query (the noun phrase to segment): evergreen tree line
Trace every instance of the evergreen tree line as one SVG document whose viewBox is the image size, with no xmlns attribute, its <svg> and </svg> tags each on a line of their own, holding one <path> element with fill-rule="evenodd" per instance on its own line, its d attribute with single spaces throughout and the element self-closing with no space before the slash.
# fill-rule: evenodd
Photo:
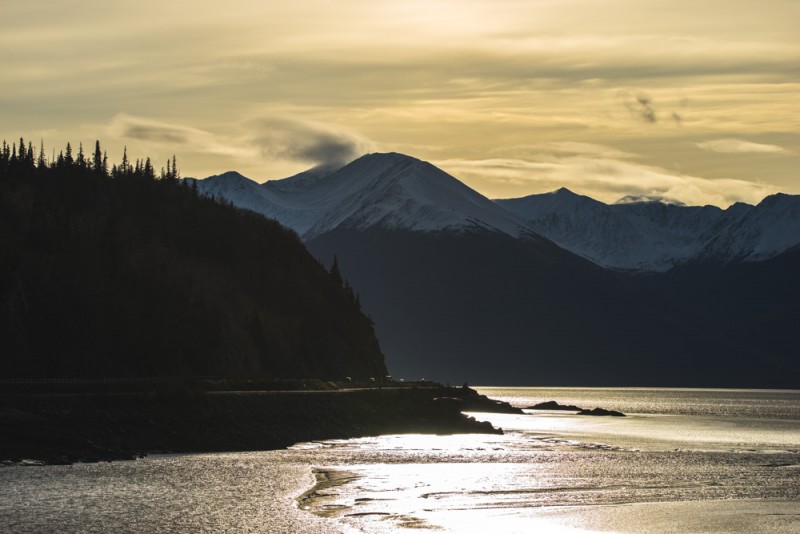
<svg viewBox="0 0 800 534">
<path fill-rule="evenodd" d="M 0 149 L 0 359 L 6 377 L 169 376 L 307 377 L 328 378 L 384 376 L 386 369 L 370 319 L 361 312 L 357 297 L 342 277 L 337 264 L 329 271 L 310 255 L 297 235 L 274 221 L 199 194 L 192 180 L 181 180 L 174 156 L 157 176 L 148 158 L 131 163 L 124 150 L 122 162 L 108 168 L 108 160 L 98 141 L 88 158 L 79 144 L 77 156 L 69 145 L 50 161 L 22 140 Z"/>
<path fill-rule="evenodd" d="M 54 157 L 48 161 L 45 155 L 44 142 L 40 142 L 37 154 L 31 141 L 26 144 L 24 138 L 20 137 L 18 145 L 15 141 L 10 145 L 4 139 L 0 148 L 0 174 L 28 175 L 38 172 L 73 170 L 72 171 L 90 172 L 96 175 L 115 178 L 124 177 L 131 177 L 147 179 L 178 180 L 180 177 L 175 154 L 157 174 L 150 158 L 136 159 L 132 164 L 127 155 L 127 147 L 124 148 L 120 165 L 114 164 L 109 169 L 107 152 L 101 149 L 100 140 L 95 141 L 95 147 L 92 153 L 88 155 L 84 152 L 83 143 L 79 144 L 77 154 L 73 154 L 73 149 L 70 143 Z"/>
</svg>

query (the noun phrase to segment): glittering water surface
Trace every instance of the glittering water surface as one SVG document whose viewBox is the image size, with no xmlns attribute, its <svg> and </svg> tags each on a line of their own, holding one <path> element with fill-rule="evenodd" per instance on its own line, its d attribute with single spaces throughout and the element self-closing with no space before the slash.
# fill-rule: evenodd
<svg viewBox="0 0 800 534">
<path fill-rule="evenodd" d="M 599 406 L 628 413 L 624 418 L 581 417 L 569 413 L 528 411 L 525 415 L 471 414 L 505 428 L 506 435 L 423 436 L 407 435 L 305 443 L 284 451 L 204 455 L 156 456 L 133 462 L 0 469 L 0 530 L 10 532 L 163 532 L 186 531 L 272 532 L 392 532 L 423 529 L 450 532 L 800 532 L 800 391 L 480 388 L 481 392 L 523 408 L 548 399 L 589 408 Z"/>
</svg>

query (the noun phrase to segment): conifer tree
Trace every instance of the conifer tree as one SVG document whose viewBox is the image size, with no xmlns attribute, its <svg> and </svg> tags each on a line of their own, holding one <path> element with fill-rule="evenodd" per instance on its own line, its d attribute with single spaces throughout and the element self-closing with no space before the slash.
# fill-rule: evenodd
<svg viewBox="0 0 800 534">
<path fill-rule="evenodd" d="M 76 161 L 76 163 L 79 167 L 84 168 L 86 167 L 86 162 L 83 150 L 82 143 L 82 141 L 79 145 L 79 149 Z"/>
<path fill-rule="evenodd" d="M 335 254 L 333 260 L 331 267 L 330 273 L 332 277 L 337 284 L 337 285 L 342 286 L 343 284 L 343 279 L 339 267 L 338 258 Z"/>
<path fill-rule="evenodd" d="M 121 174 L 127 174 L 129 170 L 129 164 L 127 154 L 127 148 L 128 147 L 124 146 L 123 158 L 121 163 L 117 171 Z"/>
<path fill-rule="evenodd" d="M 73 165 L 74 161 L 73 159 L 71 146 L 69 142 L 68 142 L 66 146 L 64 155 L 63 156 L 63 164 L 69 166 Z"/>
<path fill-rule="evenodd" d="M 92 169 L 97 173 L 104 172 L 103 157 L 101 152 L 99 140 L 96 140 L 95 148 L 92 159 Z"/>
<path fill-rule="evenodd" d="M 36 167 L 43 170 L 46 166 L 46 162 L 44 153 L 43 142 L 43 138 L 40 142 L 40 149 Z"/>
<path fill-rule="evenodd" d="M 149 157 L 147 157 L 144 166 L 144 176 L 149 179 L 154 179 L 155 175 L 153 167 L 151 161 Z"/>
</svg>

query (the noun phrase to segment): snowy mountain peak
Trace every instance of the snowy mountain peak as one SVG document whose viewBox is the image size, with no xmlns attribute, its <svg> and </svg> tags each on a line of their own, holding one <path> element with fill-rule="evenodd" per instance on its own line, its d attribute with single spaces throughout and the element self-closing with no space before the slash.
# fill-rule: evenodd
<svg viewBox="0 0 800 534">
<path fill-rule="evenodd" d="M 306 239 L 339 227 L 364 229 L 374 227 L 420 231 L 457 230 L 480 228 L 518 235 L 523 227 L 512 215 L 450 175 L 427 162 L 400 153 L 376 153 L 363 156 L 314 184 L 314 195 L 330 199 L 317 223 L 302 234 Z"/>
<path fill-rule="evenodd" d="M 800 204 L 800 196 L 796 195 L 791 195 L 783 193 L 775 193 L 777 194 L 770 195 L 764 198 L 756 207 L 762 209 L 766 208 L 769 209 L 797 209 Z"/>
<path fill-rule="evenodd" d="M 211 176 L 201 180 L 187 179 L 196 181 L 204 193 L 228 198 L 232 192 L 237 192 L 248 191 L 258 187 L 258 183 L 246 177 L 235 171 L 228 171 L 218 175 Z"/>
<path fill-rule="evenodd" d="M 724 216 L 716 227 L 713 235 L 706 243 L 698 256 L 701 261 L 720 262 L 724 263 L 732 260 L 747 261 L 762 261 L 798 245 L 800 241 L 800 195 L 791 195 L 780 193 L 765 197 L 757 206 L 737 203 L 724 212 Z"/>
<path fill-rule="evenodd" d="M 565 187 L 562 187 L 558 189 L 546 194 L 561 196 L 576 196 L 574 197 L 580 196 L 569 189 Z"/>
<path fill-rule="evenodd" d="M 210 185 L 213 184 L 217 187 L 239 187 L 243 184 L 256 183 L 236 171 L 231 170 L 220 174 L 201 179 L 192 178 L 188 177 L 184 179 L 188 182 L 196 182 L 200 184 Z"/>
<path fill-rule="evenodd" d="M 527 230 L 515 216 L 437 167 L 427 162 L 400 153 L 373 153 L 361 157 L 339 169 L 314 168 L 285 179 L 270 181 L 260 185 L 235 173 L 212 177 L 197 182 L 202 192 L 227 198 L 235 204 L 278 220 L 296 231 L 306 240 L 340 227 L 363 229 L 374 227 L 420 231 L 435 231 L 444 230 L 465 231 L 479 229 L 505 233 L 516 237 Z"/>
</svg>

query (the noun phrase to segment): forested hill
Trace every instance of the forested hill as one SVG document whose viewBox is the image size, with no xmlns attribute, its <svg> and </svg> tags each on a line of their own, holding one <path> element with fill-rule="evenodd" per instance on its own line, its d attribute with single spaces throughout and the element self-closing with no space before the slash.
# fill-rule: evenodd
<svg viewBox="0 0 800 534">
<path fill-rule="evenodd" d="M 68 147 L 51 163 L 21 139 L 19 147 L 3 144 L 0 156 L 0 361 L 3 377 L 100 377 L 197 376 L 363 378 L 386 374 L 385 364 L 369 318 L 362 313 L 358 299 L 337 271 L 330 273 L 308 254 L 298 237 L 275 222 L 201 196 L 179 178 L 174 158 L 158 176 L 149 160 L 130 163 L 127 158 L 110 169 L 98 142 L 89 157 Z"/>
</svg>

